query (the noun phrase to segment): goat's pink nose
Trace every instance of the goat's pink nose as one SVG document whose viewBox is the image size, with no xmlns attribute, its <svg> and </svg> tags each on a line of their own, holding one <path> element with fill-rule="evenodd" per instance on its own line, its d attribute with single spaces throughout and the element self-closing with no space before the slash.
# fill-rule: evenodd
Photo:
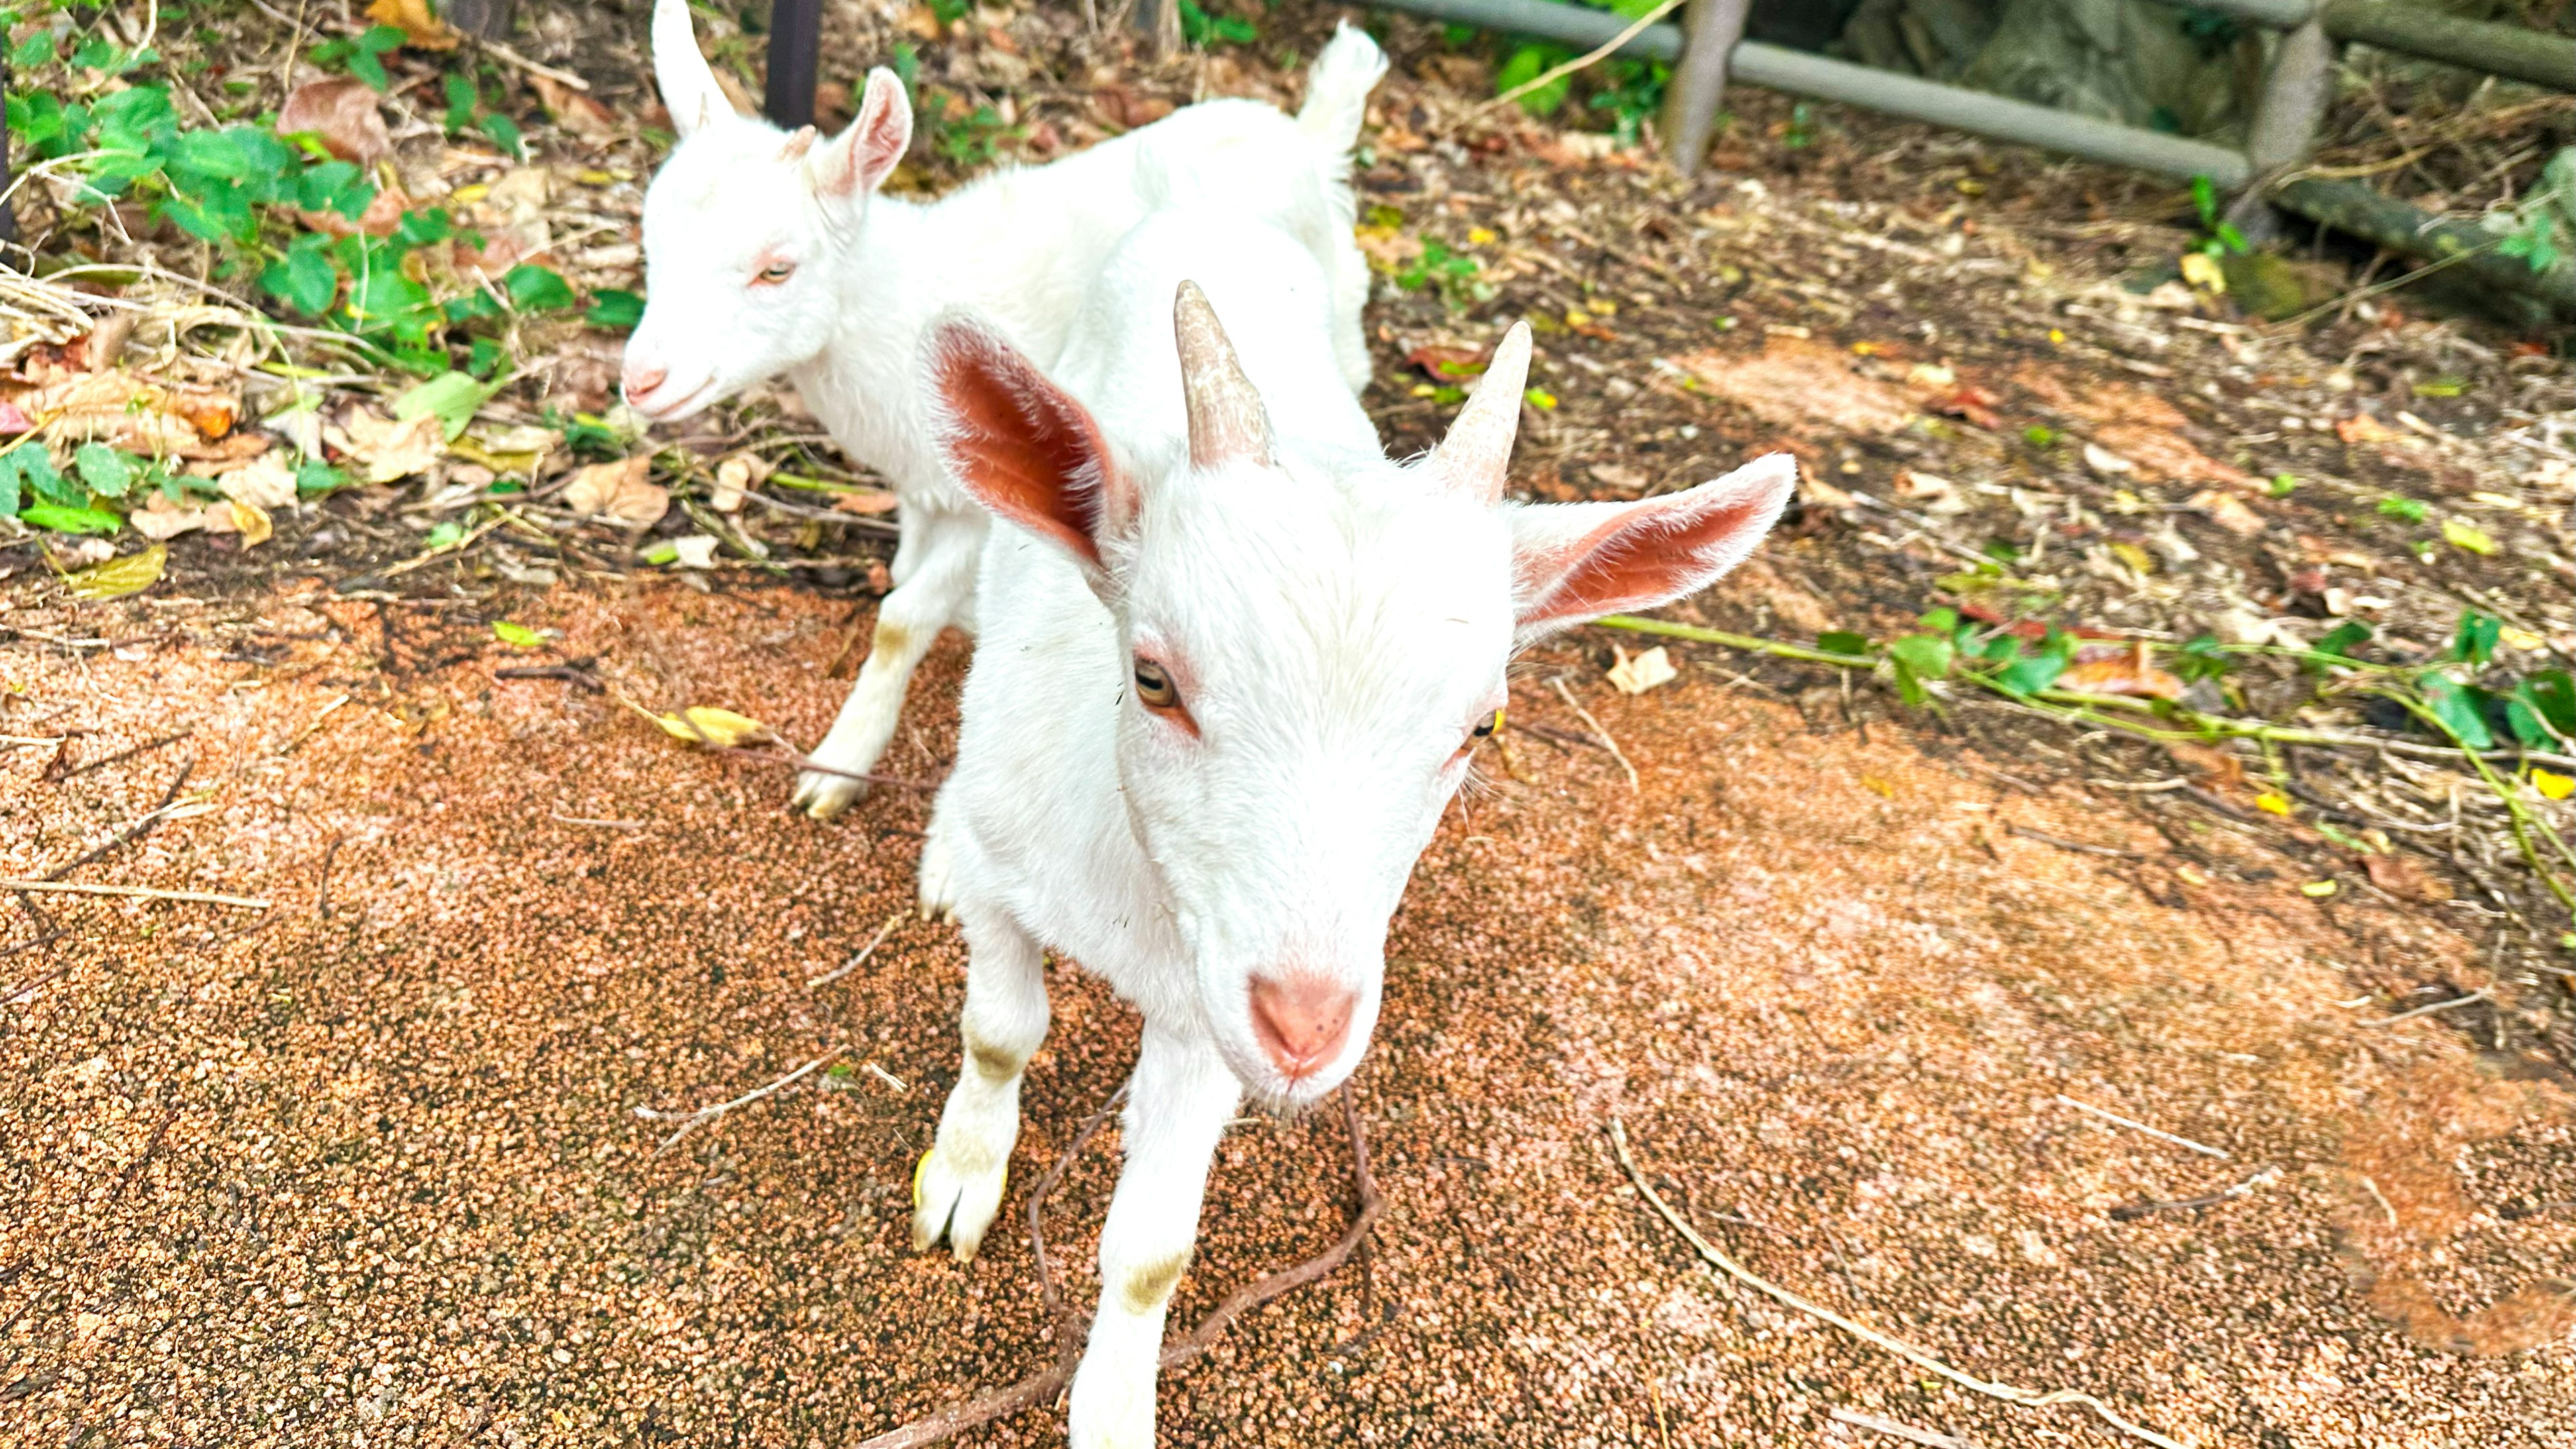
<svg viewBox="0 0 2576 1449">
<path fill-rule="evenodd" d="M 1250 1008 L 1255 1034 L 1266 1054 L 1291 1081 L 1307 1077 L 1333 1059 L 1344 1045 L 1357 1002 L 1357 992 L 1342 986 L 1305 977 L 1281 979 L 1255 976 L 1250 984 Z"/>
<path fill-rule="evenodd" d="M 661 386 L 668 378 L 667 368 L 629 369 L 625 372 L 623 386 L 624 393 L 630 402 L 640 402 Z"/>
</svg>

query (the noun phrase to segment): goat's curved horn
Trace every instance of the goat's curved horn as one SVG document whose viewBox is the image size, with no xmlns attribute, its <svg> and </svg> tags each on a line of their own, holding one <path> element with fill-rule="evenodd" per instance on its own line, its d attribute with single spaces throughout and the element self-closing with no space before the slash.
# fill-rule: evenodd
<svg viewBox="0 0 2576 1449">
<path fill-rule="evenodd" d="M 656 0 L 651 23 L 652 54 L 655 77 L 677 133 L 685 137 L 732 109 L 708 63 L 698 48 L 687 0 Z"/>
<path fill-rule="evenodd" d="M 1496 349 L 1480 382 L 1433 453 L 1432 464 L 1450 486 L 1489 502 L 1500 500 L 1506 479 L 1510 454 L 1515 441 L 1532 349 L 1532 332 L 1526 321 L 1516 323 Z"/>
<path fill-rule="evenodd" d="M 1175 330 L 1187 409 L 1191 463 L 1198 469 L 1210 469 L 1237 461 L 1270 467 L 1276 455 L 1273 434 L 1263 402 L 1245 372 L 1217 316 L 1198 285 L 1185 279 L 1178 287 L 1175 308 Z"/>
</svg>

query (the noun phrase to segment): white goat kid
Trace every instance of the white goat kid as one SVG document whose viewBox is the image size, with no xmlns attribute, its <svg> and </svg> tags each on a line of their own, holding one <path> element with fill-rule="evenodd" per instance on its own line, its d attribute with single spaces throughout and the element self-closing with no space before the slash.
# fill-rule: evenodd
<svg viewBox="0 0 2576 1449">
<path fill-rule="evenodd" d="M 1390 462 L 1335 365 L 1331 280 L 1292 238 L 1229 218 L 1165 213 L 1143 223 L 1106 266 L 1051 381 L 993 329 L 963 317 L 944 320 L 926 340 L 924 369 L 956 478 L 1002 520 L 984 554 L 984 625 L 965 691 L 959 758 L 937 806 L 952 856 L 955 911 L 969 947 L 961 1072 L 915 1180 L 914 1241 L 971 1257 L 994 1219 L 1017 1134 L 1021 1071 L 1049 1025 L 1041 953 L 1051 948 L 1102 977 L 1143 1014 L 1142 1046 L 1124 1116 L 1126 1159 L 1100 1240 L 1101 1297 L 1070 1397 L 1072 1442 L 1083 1449 L 1152 1443 L 1156 1360 L 1168 1300 L 1190 1257 L 1213 1147 L 1245 1095 L 1271 1110 L 1301 1110 L 1343 1082 L 1364 1050 L 1379 1008 L 1386 927 L 1414 864 L 1506 699 L 1505 664 L 1518 646 L 1589 617 L 1659 604 L 1714 581 L 1750 551 L 1789 496 L 1796 466 L 1779 454 L 1687 491 L 1636 503 L 1518 507 L 1500 501 L 1531 349 L 1527 325 L 1514 327 L 1441 447 L 1415 464 Z"/>
<path fill-rule="evenodd" d="M 796 786 L 795 803 L 820 820 L 854 802 L 892 735 L 913 670 L 946 624 L 973 628 L 972 592 L 987 516 L 945 479 L 912 377 L 922 329 L 946 307 L 972 306 L 1030 356 L 1051 362 L 1104 255 L 1146 213 L 1171 204 L 1208 204 L 1272 223 L 1296 238 L 1331 280 L 1331 339 L 1339 380 L 1354 392 L 1366 386 L 1370 365 L 1359 324 L 1369 273 L 1353 242 L 1348 154 L 1386 59 L 1363 31 L 1340 28 L 1310 68 L 1308 97 L 1295 120 L 1255 100 L 1212 100 L 1048 166 L 1001 171 L 926 205 L 874 195 L 909 147 L 912 112 L 900 80 L 883 68 L 871 71 L 856 121 L 826 141 L 735 114 L 696 45 L 685 0 L 657 0 L 652 25 L 656 74 L 681 142 L 650 185 L 642 220 L 651 300 L 626 352 L 623 389 L 632 405 L 659 421 L 682 419 L 741 388 L 783 371 L 849 456 L 887 476 L 901 502 L 901 536 L 869 654 L 843 710 Z"/>
</svg>

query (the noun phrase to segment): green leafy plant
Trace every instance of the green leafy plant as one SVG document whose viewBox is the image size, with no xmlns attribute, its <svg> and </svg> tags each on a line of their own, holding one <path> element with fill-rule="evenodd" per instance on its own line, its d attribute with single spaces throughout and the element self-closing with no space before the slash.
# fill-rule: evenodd
<svg viewBox="0 0 2576 1449">
<path fill-rule="evenodd" d="M 2194 249 L 2214 257 L 2231 254 L 2244 255 L 2250 248 L 2239 229 L 2223 218 L 2220 192 L 2214 180 L 2206 175 L 2195 175 L 2191 183 L 2191 194 L 2202 234 Z"/>
<path fill-rule="evenodd" d="M 1542 43 L 1526 43 L 1513 49 L 1498 68 L 1495 77 L 1496 95 L 1513 92 L 1571 57 L 1571 53 L 1559 47 Z M 1518 96 L 1516 103 L 1525 113 L 1539 117 L 1552 116 L 1562 109 L 1571 92 L 1573 77 L 1565 74 Z"/>
<path fill-rule="evenodd" d="M 1453 310 L 1493 298 L 1495 289 L 1481 278 L 1482 264 L 1476 257 L 1451 251 L 1445 243 L 1435 238 L 1424 238 L 1422 252 L 1395 274 L 1394 280 L 1403 290 L 1432 290 Z"/>
<path fill-rule="evenodd" d="M 313 47 L 308 53 L 308 59 L 321 68 L 343 70 L 380 92 L 389 90 L 391 82 L 384 66 L 384 57 L 400 49 L 405 39 L 404 32 L 397 27 L 379 24 L 356 36 L 333 38 Z"/>
<path fill-rule="evenodd" d="M 1177 10 L 1184 38 L 1190 45 L 1203 48 L 1215 43 L 1250 44 L 1259 38 L 1258 27 L 1252 20 L 1231 14 L 1213 14 L 1193 0 L 1177 0 Z"/>
</svg>

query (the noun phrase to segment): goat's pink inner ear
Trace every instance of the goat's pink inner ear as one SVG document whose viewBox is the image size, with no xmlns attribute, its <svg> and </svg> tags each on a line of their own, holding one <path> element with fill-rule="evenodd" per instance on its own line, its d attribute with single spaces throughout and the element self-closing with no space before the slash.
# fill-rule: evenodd
<svg viewBox="0 0 2576 1449">
<path fill-rule="evenodd" d="M 1122 481 L 1106 445 L 1088 412 L 1006 343 L 979 328 L 951 324 L 934 343 L 935 383 L 951 424 L 943 447 L 958 480 L 995 514 L 1057 541 L 1094 568 L 1101 564 L 1100 541 L 1113 524 L 1112 507 Z"/>
<path fill-rule="evenodd" d="M 1609 613 L 1652 607 L 1711 584 L 1746 556 L 1772 524 L 1796 481 L 1795 461 L 1784 454 L 1764 458 L 1718 480 L 1667 497 L 1620 505 L 1562 505 L 1524 510 L 1515 527 L 1516 592 L 1523 603 L 1518 622 L 1524 635 Z"/>
<path fill-rule="evenodd" d="M 902 161 L 911 141 L 912 116 L 904 86 L 890 70 L 880 67 L 870 71 L 859 113 L 845 139 L 833 148 L 842 153 L 818 179 L 821 190 L 844 196 L 872 193 L 880 187 Z"/>
</svg>

